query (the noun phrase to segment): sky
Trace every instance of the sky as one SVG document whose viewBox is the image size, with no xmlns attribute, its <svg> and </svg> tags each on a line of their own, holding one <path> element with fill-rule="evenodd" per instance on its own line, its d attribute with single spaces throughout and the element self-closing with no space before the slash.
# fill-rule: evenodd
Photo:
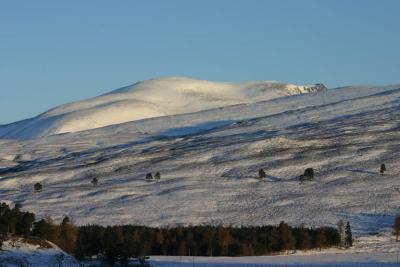
<svg viewBox="0 0 400 267">
<path fill-rule="evenodd" d="M 180 76 L 219 81 L 275 80 L 299 84 L 307 84 L 321 82 L 331 88 L 349 85 L 374 84 L 378 85 L 400 83 L 400 34 L 399 19 L 400 1 L 394 0 L 206 0 L 199 1 L 191 0 L 123 0 L 86 0 L 55 1 L 51 0 L 0 0 L 0 125 L 34 116 L 60 104 L 91 97 L 146 79 L 168 76 Z"/>
</svg>

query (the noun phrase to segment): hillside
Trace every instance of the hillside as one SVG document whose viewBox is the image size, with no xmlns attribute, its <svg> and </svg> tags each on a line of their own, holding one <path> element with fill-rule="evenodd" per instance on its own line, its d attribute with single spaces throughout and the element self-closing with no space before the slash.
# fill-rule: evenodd
<svg viewBox="0 0 400 267">
<path fill-rule="evenodd" d="M 357 234 L 388 230 L 391 226 L 395 214 L 399 213 L 400 199 L 399 161 L 400 151 L 400 85 L 378 87 L 374 86 L 349 87 L 325 91 L 315 94 L 304 94 L 253 103 L 230 106 L 186 114 L 142 120 L 85 131 L 29 140 L 3 140 L 0 149 L 0 196 L 1 200 L 21 202 L 23 207 L 41 216 L 51 214 L 57 221 L 67 214 L 78 224 L 92 223 L 109 224 L 145 224 L 150 226 L 188 224 L 260 225 L 278 223 L 282 220 L 294 225 L 304 223 L 310 226 L 335 225 L 338 219 L 350 220 Z M 297 178 L 308 167 L 313 167 L 316 173 L 314 181 L 300 184 Z M 145 173 L 161 171 L 161 181 L 145 181 Z M 261 182 L 257 177 L 259 168 L 264 168 L 268 178 Z M 42 192 L 33 192 L 34 182 L 41 182 L 44 188 Z M 383 177 L 379 173 L 380 163 L 386 163 L 387 172 Z M 89 183 L 94 176 L 100 183 L 94 187 Z"/>
<path fill-rule="evenodd" d="M 0 126 L 0 138 L 31 138 L 69 132 L 74 132 L 102 127 L 132 121 L 155 117 L 187 113 L 238 104 L 249 103 L 297 94 L 322 91 L 326 89 L 323 85 L 300 86 L 277 82 L 267 81 L 240 83 L 234 83 L 214 82 L 176 77 L 169 77 L 139 82 L 97 97 L 56 107 L 36 117 L 7 125 Z"/>
</svg>

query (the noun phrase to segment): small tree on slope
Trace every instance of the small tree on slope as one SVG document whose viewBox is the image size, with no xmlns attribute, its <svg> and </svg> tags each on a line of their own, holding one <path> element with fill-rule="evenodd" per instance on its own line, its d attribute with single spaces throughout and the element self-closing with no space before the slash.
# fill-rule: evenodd
<svg viewBox="0 0 400 267">
<path fill-rule="evenodd" d="M 94 186 L 96 186 L 98 183 L 98 179 L 95 177 L 91 180 L 91 184 Z"/>
<path fill-rule="evenodd" d="M 386 170 L 385 164 L 381 164 L 380 169 L 381 176 L 382 175 L 384 175 L 384 173 Z"/>
<path fill-rule="evenodd" d="M 151 173 L 147 173 L 146 176 L 146 180 L 153 180 L 153 177 Z"/>
<path fill-rule="evenodd" d="M 307 168 L 304 172 L 304 176 L 308 178 L 310 180 L 312 180 L 314 177 L 314 169 L 312 168 Z"/>
<path fill-rule="evenodd" d="M 41 183 L 35 183 L 34 186 L 34 190 L 37 192 L 41 191 L 42 189 L 43 188 Z"/>
<path fill-rule="evenodd" d="M 258 173 L 259 175 L 259 179 L 265 179 L 266 178 L 266 174 L 264 170 L 262 169 L 260 169 Z"/>
<path fill-rule="evenodd" d="M 304 174 L 302 175 L 300 175 L 299 180 L 302 182 L 308 180 L 309 180 L 309 181 L 314 179 L 314 169 L 312 168 L 307 168 L 304 172 Z"/>
</svg>

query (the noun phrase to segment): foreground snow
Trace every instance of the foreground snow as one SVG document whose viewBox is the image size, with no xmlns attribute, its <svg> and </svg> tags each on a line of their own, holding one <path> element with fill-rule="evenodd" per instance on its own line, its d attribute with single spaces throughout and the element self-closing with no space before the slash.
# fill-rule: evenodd
<svg viewBox="0 0 400 267">
<path fill-rule="evenodd" d="M 338 266 L 345 267 L 357 267 L 366 266 L 370 267 L 393 266 L 399 266 L 400 258 L 400 243 L 396 242 L 391 234 L 380 234 L 378 235 L 371 235 L 356 239 L 355 244 L 351 249 L 345 249 L 331 248 L 326 250 L 292 251 L 282 254 L 271 256 L 230 257 L 167 256 L 150 256 L 149 263 L 153 266 L 178 266 L 202 266 L 206 267 L 217 266 L 255 266 L 279 267 L 283 266 L 298 267 L 312 266 L 317 267 L 334 267 Z M 86 267 L 103 266 L 100 260 L 88 260 L 81 263 Z M 132 262 L 137 264 L 137 261 Z"/>
<path fill-rule="evenodd" d="M 357 238 L 354 247 L 350 249 L 331 249 L 319 251 L 310 251 L 304 252 L 298 251 L 294 253 L 292 252 L 286 255 L 266 256 L 242 257 L 189 257 L 153 256 L 150 261 L 153 266 L 194 266 L 202 266 L 206 267 L 217 266 L 266 266 L 270 267 L 277 266 L 306 267 L 304 266 L 327 267 L 343 266 L 350 267 L 357 267 L 366 266 L 370 267 L 391 266 L 400 266 L 400 243 L 395 241 L 392 235 L 388 234 L 381 234 L 379 235 L 371 235 Z"/>
<path fill-rule="evenodd" d="M 397 255 L 385 253 L 376 253 L 372 254 L 364 253 L 358 254 L 341 254 L 319 255 L 297 256 L 276 256 L 254 257 L 225 258 L 189 257 L 151 257 L 151 261 L 152 266 L 166 266 L 170 267 L 189 266 L 207 267 L 218 266 L 243 266 L 250 267 L 254 266 L 279 267 L 283 266 L 292 267 L 303 267 L 307 266 L 320 267 L 335 267 L 339 266 L 344 267 L 359 267 L 363 266 L 370 267 L 399 266 L 397 259 Z"/>
<path fill-rule="evenodd" d="M 0 267 L 57 267 L 62 266 L 75 267 L 79 267 L 80 265 L 74 258 L 67 254 L 62 251 L 54 245 L 50 244 L 51 247 L 41 247 L 40 245 L 28 243 L 22 239 L 18 238 L 17 239 L 13 238 L 12 240 L 5 241 L 0 252 Z"/>
<path fill-rule="evenodd" d="M 319 251 L 319 250 L 288 252 L 285 254 L 270 256 L 232 257 L 217 257 L 163 256 L 151 256 L 150 259 L 151 266 L 183 266 L 202 266 L 206 267 L 217 266 L 259 266 L 278 267 L 282 266 L 299 267 L 311 266 L 318 267 L 334 267 L 338 266 L 345 267 L 357 267 L 366 266 L 370 267 L 393 266 L 399 266 L 400 262 L 400 243 L 395 241 L 391 234 L 381 234 L 377 235 L 369 235 L 356 239 L 354 247 L 350 249 L 341 249 L 333 248 Z M 85 262 L 86 267 L 91 265 Z"/>
</svg>

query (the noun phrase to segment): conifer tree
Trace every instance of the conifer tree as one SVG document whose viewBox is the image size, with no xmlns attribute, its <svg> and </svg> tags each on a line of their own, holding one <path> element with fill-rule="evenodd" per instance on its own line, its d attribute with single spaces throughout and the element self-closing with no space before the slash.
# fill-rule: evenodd
<svg viewBox="0 0 400 267">
<path fill-rule="evenodd" d="M 24 212 L 22 216 L 22 218 L 21 222 L 19 226 L 21 234 L 25 237 L 29 236 L 33 224 L 35 220 L 35 215 L 32 213 L 28 212 Z"/>
<path fill-rule="evenodd" d="M 290 228 L 289 225 L 282 221 L 279 226 L 279 245 L 281 250 L 286 251 L 295 249 L 295 241 L 294 239 Z"/>
<path fill-rule="evenodd" d="M 345 224 L 343 220 L 339 220 L 337 224 L 338 228 L 339 240 L 339 246 L 342 247 L 344 246 L 345 236 Z"/>
<path fill-rule="evenodd" d="M 65 251 L 69 253 L 73 253 L 75 251 L 78 237 L 78 230 L 76 226 L 72 224 L 72 223 L 69 218 L 70 217 L 65 216 L 62 222 L 59 226 L 58 237 L 59 241 L 58 242 L 59 246 Z"/>
<path fill-rule="evenodd" d="M 54 241 L 55 235 L 55 231 L 54 226 L 50 218 L 46 218 L 48 219 L 42 219 L 39 221 L 34 223 L 33 234 L 34 236 L 42 238 L 50 241 Z"/>
<path fill-rule="evenodd" d="M 311 248 L 311 239 L 309 234 L 307 230 L 302 226 L 301 225 L 298 236 L 297 243 L 296 247 L 299 249 L 303 250 L 307 250 Z"/>
<path fill-rule="evenodd" d="M 313 243 L 314 241 L 314 247 L 318 248 L 320 250 L 325 247 L 326 247 L 326 238 L 325 231 L 321 228 L 320 228 L 316 230 L 316 234 L 315 232 Z"/>
<path fill-rule="evenodd" d="M 67 224 L 71 223 L 71 222 L 68 216 L 65 216 L 63 219 L 61 224 L 62 226 Z"/>
<path fill-rule="evenodd" d="M 396 241 L 399 241 L 400 231 L 400 215 L 397 215 L 395 219 L 394 230 L 396 237 Z"/>
<path fill-rule="evenodd" d="M 351 227 L 349 222 L 347 222 L 345 232 L 345 243 L 346 247 L 352 247 L 353 243 L 353 239 L 352 234 Z"/>
</svg>

